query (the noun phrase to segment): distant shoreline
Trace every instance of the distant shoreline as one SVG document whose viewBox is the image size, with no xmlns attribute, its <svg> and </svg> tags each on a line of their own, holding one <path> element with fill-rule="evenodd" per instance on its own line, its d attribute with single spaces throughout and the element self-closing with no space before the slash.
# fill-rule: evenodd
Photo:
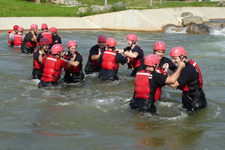
<svg viewBox="0 0 225 150">
<path fill-rule="evenodd" d="M 180 15 L 184 12 L 191 12 L 194 16 L 198 16 L 207 18 L 210 20 L 225 20 L 225 7 L 181 7 L 179 8 L 171 8 L 157 9 L 137 10 L 131 9 L 133 10 L 128 10 L 90 16 L 80 17 L 0 17 L 0 31 L 11 30 L 15 24 L 22 26 L 25 30 L 29 30 L 31 24 L 36 24 L 40 27 L 42 23 L 47 23 L 49 27 L 55 27 L 60 30 L 104 30 L 132 31 L 155 32 L 163 32 L 163 26 L 170 25 L 181 26 L 181 19 Z"/>
</svg>

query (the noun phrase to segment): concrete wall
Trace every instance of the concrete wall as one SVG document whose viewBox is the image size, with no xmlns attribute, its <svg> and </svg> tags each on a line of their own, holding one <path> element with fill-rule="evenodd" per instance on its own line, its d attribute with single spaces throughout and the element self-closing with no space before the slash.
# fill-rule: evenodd
<svg viewBox="0 0 225 150">
<path fill-rule="evenodd" d="M 111 13 L 102 14 L 84 17 L 0 17 L 0 30 L 11 30 L 14 25 L 16 24 L 25 28 L 25 29 L 29 29 L 31 24 L 35 23 L 40 27 L 42 23 L 47 23 L 49 27 L 53 26 L 59 29 L 101 29 L 124 30 L 149 31 L 163 31 L 163 26 L 170 24 L 177 25 L 181 25 L 181 16 L 182 12 L 191 12 L 195 16 L 205 17 L 209 19 L 225 19 L 225 7 L 184 7 L 180 8 L 173 8 L 159 9 L 137 10 L 129 10 Z"/>
</svg>

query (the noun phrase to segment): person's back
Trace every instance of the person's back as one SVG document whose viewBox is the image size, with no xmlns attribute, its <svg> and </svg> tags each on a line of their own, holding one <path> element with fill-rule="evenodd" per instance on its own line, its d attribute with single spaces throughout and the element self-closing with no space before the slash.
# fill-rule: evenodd
<svg viewBox="0 0 225 150">
<path fill-rule="evenodd" d="M 113 50 L 115 50 L 116 43 L 115 39 L 109 38 L 108 40 L 107 38 L 106 45 L 108 50 L 107 50 L 100 55 L 99 60 L 99 65 L 101 65 L 101 70 L 100 70 L 98 78 L 100 78 L 102 80 L 111 80 L 113 81 L 118 79 L 117 74 L 119 68 L 119 64 L 120 62 L 123 66 L 127 61 L 128 63 L 128 59 L 117 52 Z"/>
</svg>

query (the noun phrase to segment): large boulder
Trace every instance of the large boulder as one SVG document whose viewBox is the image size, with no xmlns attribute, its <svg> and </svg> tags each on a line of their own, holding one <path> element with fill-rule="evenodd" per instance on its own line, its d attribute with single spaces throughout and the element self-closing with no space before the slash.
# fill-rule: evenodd
<svg viewBox="0 0 225 150">
<path fill-rule="evenodd" d="M 187 32 L 191 34 L 210 34 L 210 33 L 213 29 L 209 26 L 204 24 L 192 24 L 187 28 Z"/>
<path fill-rule="evenodd" d="M 209 22 L 211 23 L 207 23 L 207 25 L 211 26 L 214 30 L 223 30 L 221 29 L 225 28 L 225 23 L 215 23 Z"/>
<path fill-rule="evenodd" d="M 181 17 L 189 17 L 193 16 L 193 14 L 189 12 L 183 12 L 181 15 Z"/>
<path fill-rule="evenodd" d="M 77 14 L 80 14 L 90 12 L 90 9 L 87 7 L 80 7 L 77 12 Z"/>
<path fill-rule="evenodd" d="M 190 17 L 186 17 L 182 19 L 182 24 L 183 26 L 187 26 L 193 24 L 203 24 L 203 19 L 201 17 L 197 16 L 192 16 Z"/>
</svg>

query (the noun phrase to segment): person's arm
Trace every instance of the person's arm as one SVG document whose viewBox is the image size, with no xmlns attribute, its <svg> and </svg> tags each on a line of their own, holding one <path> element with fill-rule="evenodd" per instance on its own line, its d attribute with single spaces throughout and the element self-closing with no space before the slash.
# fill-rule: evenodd
<svg viewBox="0 0 225 150">
<path fill-rule="evenodd" d="M 185 63 L 184 62 L 180 62 L 179 66 L 175 73 L 172 75 L 168 77 L 167 78 L 165 83 L 168 85 L 169 84 L 175 84 L 180 74 L 181 70 L 185 67 Z"/>
<path fill-rule="evenodd" d="M 13 34 L 10 38 L 10 41 L 13 42 L 14 40 L 14 36 Z"/>
<path fill-rule="evenodd" d="M 39 53 L 38 59 L 39 63 L 43 64 L 43 60 L 42 62 L 43 58 L 42 56 L 43 54 L 41 50 L 40 49 L 38 53 Z"/>
<path fill-rule="evenodd" d="M 35 31 L 31 30 L 31 34 L 34 36 L 31 38 L 31 41 L 33 41 L 37 42 L 37 37 L 34 32 Z"/>
<path fill-rule="evenodd" d="M 91 60 L 98 60 L 101 54 L 101 51 L 99 47 L 98 52 L 98 54 L 94 55 L 91 56 Z"/>
</svg>

